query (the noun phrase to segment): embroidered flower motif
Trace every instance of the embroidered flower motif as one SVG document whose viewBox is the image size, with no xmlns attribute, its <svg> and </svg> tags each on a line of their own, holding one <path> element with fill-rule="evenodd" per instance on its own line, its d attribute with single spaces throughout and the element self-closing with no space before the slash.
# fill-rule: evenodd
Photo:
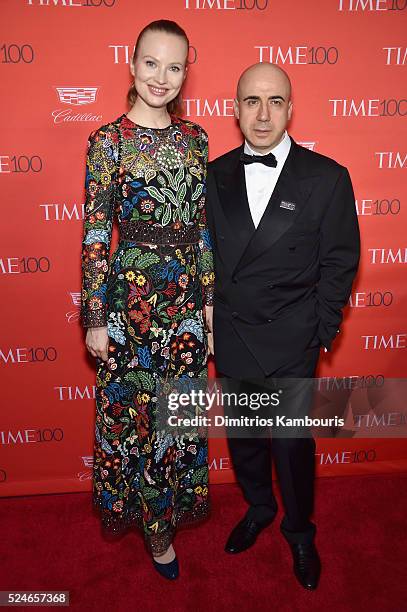
<svg viewBox="0 0 407 612">
<path fill-rule="evenodd" d="M 182 132 L 178 130 L 175 130 L 172 135 L 173 140 L 178 143 L 182 141 L 183 137 Z"/>
<path fill-rule="evenodd" d="M 137 366 L 138 364 L 138 357 L 136 356 L 127 364 L 127 368 L 132 368 Z"/>
<path fill-rule="evenodd" d="M 151 213 L 154 211 L 155 205 L 153 201 L 151 200 L 143 200 L 141 203 L 141 208 L 144 213 Z"/>
<path fill-rule="evenodd" d="M 169 347 L 164 347 L 161 351 L 161 357 L 162 355 L 165 359 L 169 359 Z"/>
<path fill-rule="evenodd" d="M 88 194 L 92 197 L 94 197 L 96 194 L 98 190 L 98 188 L 97 184 L 95 180 L 90 180 L 88 184 Z"/>
<path fill-rule="evenodd" d="M 145 285 L 146 281 L 145 275 L 139 274 L 135 279 L 137 285 L 141 287 Z"/>
<path fill-rule="evenodd" d="M 174 146 L 170 144 L 164 144 L 159 148 L 157 152 L 156 157 L 158 164 L 164 168 L 173 169 L 178 168 L 182 163 L 182 159 L 180 154 Z"/>
<path fill-rule="evenodd" d="M 151 134 L 147 133 L 141 133 L 139 137 L 141 142 L 140 146 L 140 150 L 145 151 L 149 146 L 153 144 L 154 140 Z"/>
<path fill-rule="evenodd" d="M 101 299 L 95 296 L 89 300 L 89 307 L 91 311 L 97 310 L 102 308 L 103 305 Z"/>
<path fill-rule="evenodd" d="M 124 139 L 133 139 L 134 137 L 134 133 L 132 129 L 123 129 L 122 128 L 121 133 Z"/>
<path fill-rule="evenodd" d="M 113 370 L 117 369 L 117 363 L 116 363 L 114 358 L 112 357 L 108 359 L 107 366 L 110 370 Z"/>
<path fill-rule="evenodd" d="M 187 287 L 189 280 L 188 275 L 186 274 L 182 274 L 179 276 L 178 283 L 180 287 L 185 289 Z"/>
</svg>

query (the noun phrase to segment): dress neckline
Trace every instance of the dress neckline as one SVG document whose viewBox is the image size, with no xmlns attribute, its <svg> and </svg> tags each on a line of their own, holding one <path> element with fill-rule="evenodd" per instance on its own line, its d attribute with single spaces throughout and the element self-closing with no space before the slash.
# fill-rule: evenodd
<svg viewBox="0 0 407 612">
<path fill-rule="evenodd" d="M 123 113 L 121 117 L 122 121 L 123 119 L 126 124 L 129 124 L 129 127 L 133 127 L 135 129 L 140 129 L 156 131 L 165 131 L 172 127 L 174 124 L 174 116 L 170 115 L 171 119 L 171 123 L 167 126 L 163 128 L 159 128 L 144 126 L 136 123 L 130 119 L 127 115 L 128 114 Z"/>
</svg>

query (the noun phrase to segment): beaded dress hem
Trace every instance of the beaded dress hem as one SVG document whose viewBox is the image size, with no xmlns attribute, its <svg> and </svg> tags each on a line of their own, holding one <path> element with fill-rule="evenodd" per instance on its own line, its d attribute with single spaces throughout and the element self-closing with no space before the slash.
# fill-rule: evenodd
<svg viewBox="0 0 407 612">
<path fill-rule="evenodd" d="M 129 530 L 134 528 L 141 531 L 143 534 L 145 546 L 152 555 L 157 556 L 164 554 L 172 543 L 175 536 L 176 531 L 180 528 L 205 521 L 209 518 L 211 510 L 209 500 L 204 501 L 192 510 L 181 510 L 176 514 L 175 524 L 170 524 L 168 528 L 163 532 L 153 536 L 147 536 L 143 529 L 143 520 L 141 512 L 129 512 L 124 516 L 114 516 L 103 508 L 100 500 L 97 496 L 93 496 L 93 505 L 101 520 L 102 528 L 105 534 L 109 535 L 118 536 Z"/>
</svg>

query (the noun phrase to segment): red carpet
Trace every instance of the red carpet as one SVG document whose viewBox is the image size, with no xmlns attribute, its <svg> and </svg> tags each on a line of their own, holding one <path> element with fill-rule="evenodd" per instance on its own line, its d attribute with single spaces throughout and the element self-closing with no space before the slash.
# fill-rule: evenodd
<svg viewBox="0 0 407 612">
<path fill-rule="evenodd" d="M 278 529 L 281 511 L 277 522 L 261 534 L 255 547 L 237 556 L 226 555 L 222 549 L 231 527 L 243 516 L 245 505 L 236 485 L 215 485 L 211 487 L 213 511 L 211 520 L 198 527 L 180 530 L 175 543 L 182 573 L 177 582 L 169 583 L 155 573 L 147 557 L 141 537 L 136 531 L 111 543 L 101 539 L 98 521 L 90 510 L 90 495 L 82 493 L 0 499 L 2 535 L 2 565 L 0 590 L 70 590 L 71 608 L 85 612 L 96 610 L 117 612 L 139 610 L 147 612 L 164 611 L 266 611 L 400 612 L 407 609 L 406 534 L 407 474 L 386 474 L 377 476 L 322 478 L 317 479 L 317 542 L 323 565 L 320 586 L 316 592 L 304 591 L 297 583 L 291 572 L 291 554 Z"/>
</svg>

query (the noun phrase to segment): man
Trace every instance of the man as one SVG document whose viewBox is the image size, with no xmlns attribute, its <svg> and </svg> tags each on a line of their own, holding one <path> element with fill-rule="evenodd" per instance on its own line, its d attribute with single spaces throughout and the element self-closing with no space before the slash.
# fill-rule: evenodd
<svg viewBox="0 0 407 612">
<path fill-rule="evenodd" d="M 347 169 L 330 159 L 300 146 L 287 134 L 286 127 L 292 115 L 291 85 L 287 74 L 275 65 L 262 63 L 249 67 L 239 79 L 234 110 L 245 140 L 243 145 L 225 154 L 209 164 L 207 203 L 208 222 L 214 244 L 216 281 L 213 317 L 214 353 L 218 375 L 241 381 L 254 379 L 266 381 L 272 378 L 313 378 L 321 347 L 330 350 L 342 319 L 342 309 L 348 300 L 359 259 L 359 233 L 352 186 Z M 310 520 L 313 508 L 314 463 L 315 443 L 312 437 L 267 439 L 258 437 L 250 439 L 229 438 L 229 445 L 237 479 L 249 504 L 248 512 L 232 531 L 225 548 L 228 553 L 239 553 L 253 545 L 259 533 L 273 521 L 277 511 L 277 503 L 272 491 L 271 458 L 275 461 L 285 512 L 280 528 L 292 550 L 295 576 L 305 588 L 316 589 L 320 573 L 320 559 L 314 543 L 316 527 Z M 211 329 L 210 312 L 208 308 L 207 321 Z"/>
</svg>

